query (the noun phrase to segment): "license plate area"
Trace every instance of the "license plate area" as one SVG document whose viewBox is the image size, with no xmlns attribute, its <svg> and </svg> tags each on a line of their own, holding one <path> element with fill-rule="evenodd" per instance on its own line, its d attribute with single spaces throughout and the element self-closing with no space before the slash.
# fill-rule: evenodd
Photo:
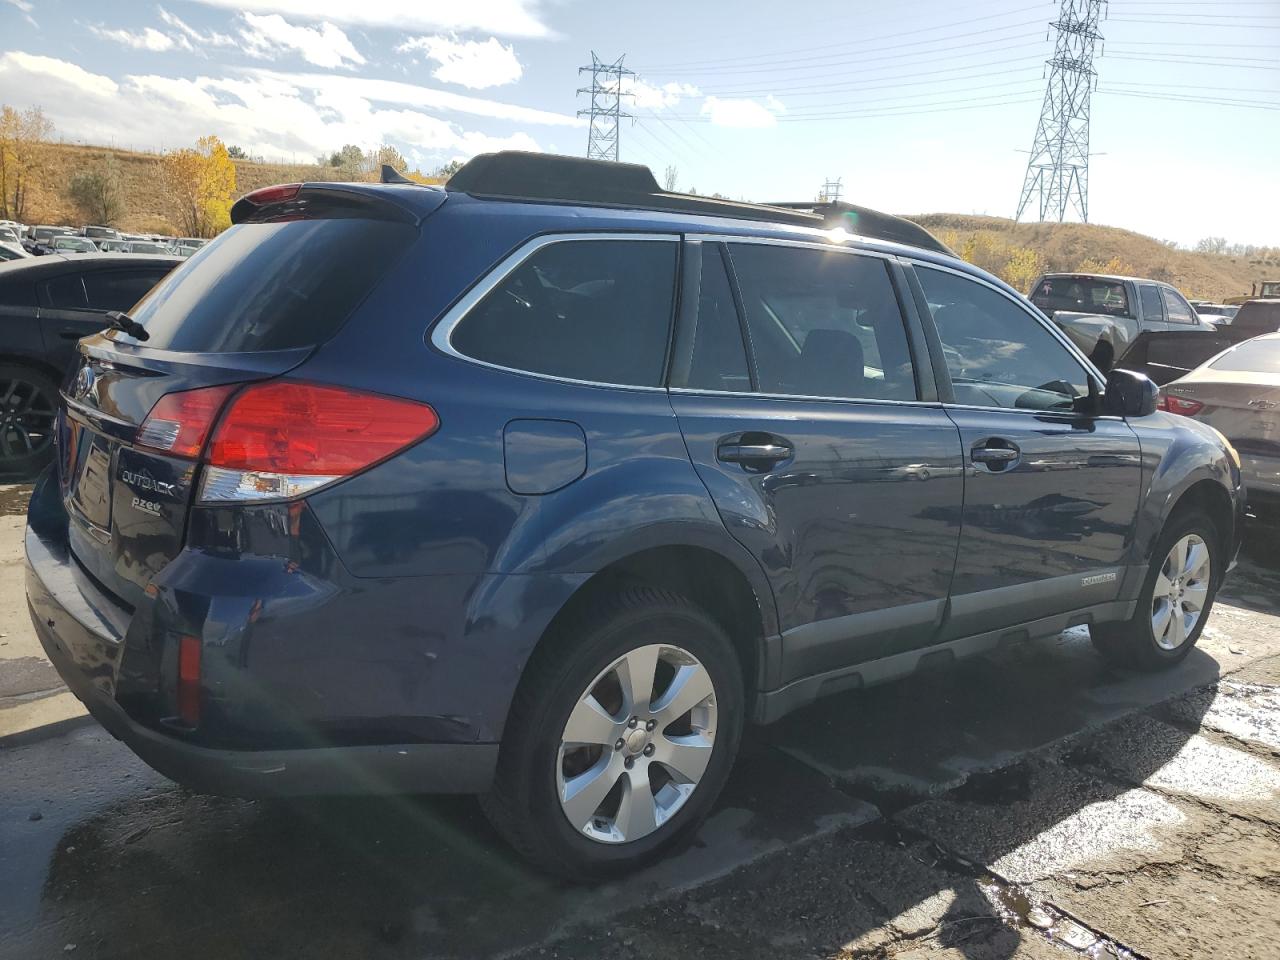
<svg viewBox="0 0 1280 960">
<path fill-rule="evenodd" d="M 75 420 L 69 418 L 68 459 L 70 464 L 68 498 L 75 511 L 102 536 L 109 536 L 111 516 L 111 478 L 112 452 L 110 440 L 87 429 Z"/>
</svg>

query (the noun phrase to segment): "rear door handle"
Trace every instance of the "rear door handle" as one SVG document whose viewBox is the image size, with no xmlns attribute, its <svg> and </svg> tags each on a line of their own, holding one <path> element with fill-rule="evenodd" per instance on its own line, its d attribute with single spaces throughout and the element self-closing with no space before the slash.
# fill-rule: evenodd
<svg viewBox="0 0 1280 960">
<path fill-rule="evenodd" d="M 795 452 L 790 445 L 778 443 L 759 443 L 749 444 L 727 443 L 717 447 L 717 458 L 723 462 L 757 465 L 762 464 L 772 464 L 791 458 Z"/>
<path fill-rule="evenodd" d="M 1002 438 L 988 438 L 977 442 L 970 450 L 971 462 L 990 472 L 1003 472 L 1009 469 L 1019 460 L 1021 453 L 1016 444 Z"/>
</svg>

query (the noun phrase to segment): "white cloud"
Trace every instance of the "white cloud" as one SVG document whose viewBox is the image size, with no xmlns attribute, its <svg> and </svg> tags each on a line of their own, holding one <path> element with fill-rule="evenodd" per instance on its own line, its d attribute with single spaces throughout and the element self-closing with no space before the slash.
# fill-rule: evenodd
<svg viewBox="0 0 1280 960">
<path fill-rule="evenodd" d="M 308 63 L 329 68 L 359 65 L 365 63 L 365 59 L 340 28 L 329 22 L 322 22 L 317 28 L 291 24 L 277 14 L 260 16 L 252 13 L 243 13 L 245 25 L 239 32 L 244 44 L 244 51 L 251 56 L 272 59 L 289 51 L 297 51 Z"/>
<path fill-rule="evenodd" d="M 7 2 L 21 12 L 25 20 L 32 26 L 39 28 L 32 14 L 34 7 L 33 3 L 28 0 L 7 0 Z"/>
<path fill-rule="evenodd" d="M 178 32 L 174 35 L 175 39 L 181 37 L 187 41 L 186 49 L 190 49 L 192 44 L 200 46 L 230 46 L 236 43 L 235 39 L 228 35 L 213 31 L 203 34 L 189 25 L 179 17 L 162 7 L 157 7 L 160 18 L 164 23 Z"/>
<path fill-rule="evenodd" d="M 484 41 L 460 41 L 455 38 L 443 36 L 419 36 L 407 40 L 394 48 L 398 53 L 422 52 L 426 58 L 439 64 L 431 74 L 438 80 L 477 89 L 512 83 L 520 79 L 524 71 L 511 46 L 491 37 Z"/>
<path fill-rule="evenodd" d="M 392 25 L 403 31 L 483 32 L 508 37 L 548 37 L 552 33 L 538 15 L 539 0 L 382 0 L 225 0 L 197 0 L 208 5 L 243 12 L 282 14 L 303 19 L 382 28 Z"/>
<path fill-rule="evenodd" d="M 623 83 L 623 93 L 629 93 L 632 98 L 631 103 L 640 109 L 655 109 L 675 106 L 684 99 L 700 96 L 702 92 L 694 85 L 678 82 L 669 82 L 660 86 L 648 83 L 642 79 L 635 78 Z"/>
<path fill-rule="evenodd" d="M 188 50 L 190 45 L 185 43 L 185 38 L 177 39 L 151 27 L 146 27 L 142 31 L 132 32 L 125 29 L 114 29 L 98 26 L 89 26 L 92 32 L 103 38 L 115 41 L 133 49 L 161 52 L 170 50 L 177 46 L 185 46 Z"/>
<path fill-rule="evenodd" d="M 229 76 L 165 77 L 154 75 L 128 75 L 118 82 L 63 60 L 13 51 L 0 54 L 0 88 L 16 92 L 10 102 L 21 108 L 40 102 L 62 135 L 97 143 L 113 142 L 147 148 L 171 148 L 192 143 L 198 137 L 214 131 L 227 143 L 239 145 L 252 155 L 309 160 L 347 143 L 371 146 L 390 141 L 425 165 L 499 149 L 540 150 L 537 140 L 524 130 L 501 136 L 464 128 L 461 124 L 414 108 L 433 101 L 432 91 L 407 84 L 369 87 L 353 77 L 252 71 Z M 489 116 L 510 106 L 454 94 L 443 94 L 458 109 Z"/>
<path fill-rule="evenodd" d="M 747 128 L 763 128 L 775 126 L 777 114 L 785 111 L 784 105 L 776 98 L 770 95 L 761 103 L 753 99 L 721 98 L 709 95 L 704 101 L 701 108 L 701 114 L 708 117 L 711 124 L 717 126 Z"/>
</svg>

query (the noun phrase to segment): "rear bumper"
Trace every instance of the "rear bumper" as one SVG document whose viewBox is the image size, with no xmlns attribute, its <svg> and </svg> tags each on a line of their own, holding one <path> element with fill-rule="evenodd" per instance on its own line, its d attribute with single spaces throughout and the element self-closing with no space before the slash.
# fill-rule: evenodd
<svg viewBox="0 0 1280 960">
<path fill-rule="evenodd" d="M 205 748 L 135 721 L 112 696 L 130 615 L 94 589 L 57 539 L 44 537 L 29 527 L 26 534 L 26 586 L 33 624 L 46 653 L 65 682 L 99 723 L 160 773 L 202 792 L 249 797 L 314 794 L 421 793 L 483 793 L 491 784 L 498 754 L 497 743 L 420 743 L 313 747 L 271 750 L 234 750 Z"/>
</svg>

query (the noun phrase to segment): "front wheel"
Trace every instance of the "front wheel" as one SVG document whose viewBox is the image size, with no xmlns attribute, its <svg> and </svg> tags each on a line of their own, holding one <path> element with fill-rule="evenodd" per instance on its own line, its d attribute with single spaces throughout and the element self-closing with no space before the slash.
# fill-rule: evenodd
<svg viewBox="0 0 1280 960">
<path fill-rule="evenodd" d="M 732 644 L 720 625 L 690 601 L 667 591 L 638 586 L 623 588 L 556 632 L 534 656 L 509 714 L 494 789 L 482 802 L 491 821 L 520 852 L 547 870 L 573 880 L 624 873 L 669 853 L 691 836 L 708 812 L 728 777 L 743 725 L 742 675 Z"/>
<path fill-rule="evenodd" d="M 1204 629 L 1216 593 L 1221 562 L 1218 533 L 1209 517 L 1198 511 L 1189 511 L 1173 518 L 1160 537 L 1133 617 L 1124 623 L 1092 625 L 1091 634 L 1095 646 L 1104 657 L 1123 666 L 1149 670 L 1172 665 L 1186 657 Z"/>
</svg>

